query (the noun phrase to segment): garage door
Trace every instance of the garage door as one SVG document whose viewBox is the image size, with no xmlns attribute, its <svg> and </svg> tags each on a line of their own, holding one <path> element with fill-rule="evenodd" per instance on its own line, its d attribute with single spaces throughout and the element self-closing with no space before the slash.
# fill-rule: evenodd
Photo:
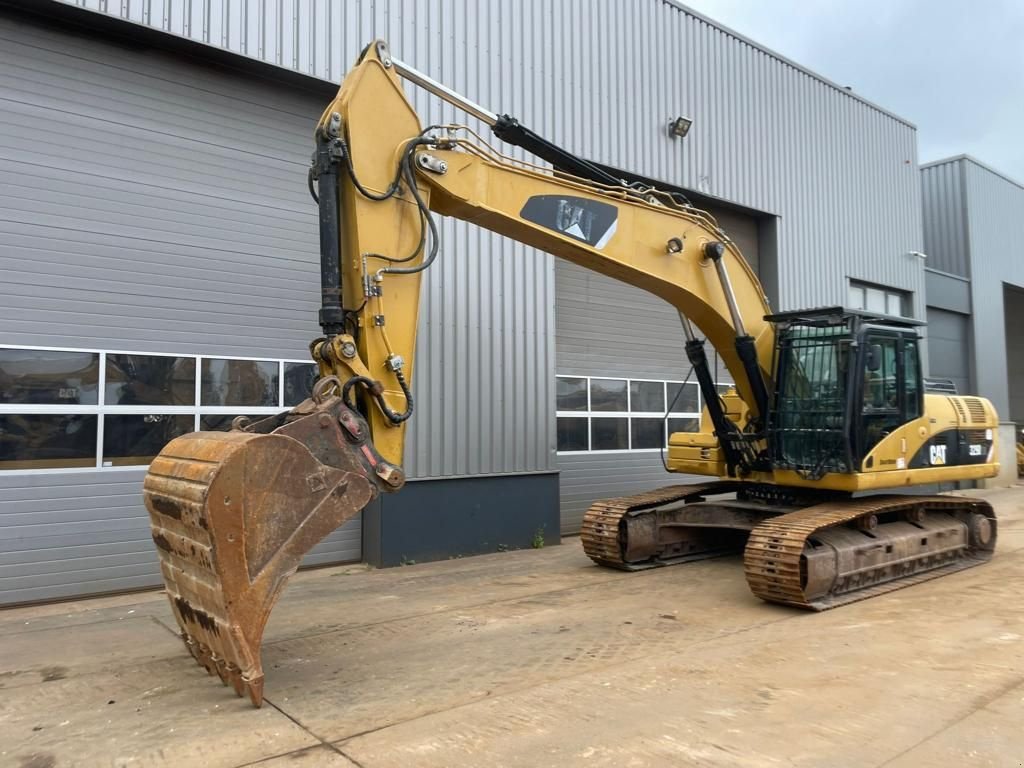
<svg viewBox="0 0 1024 768">
<path fill-rule="evenodd" d="M 561 260 L 556 260 L 556 342 L 559 451 L 561 523 L 563 535 L 577 533 L 586 510 L 595 499 L 619 496 L 690 480 L 664 471 L 659 450 L 651 447 L 650 429 L 658 429 L 652 414 L 662 415 L 689 370 L 678 314 L 669 304 L 651 294 Z M 753 266 L 758 264 L 758 226 L 756 218 L 724 209 L 708 208 Z M 687 420 L 700 415 L 695 383 L 691 383 L 677 404 L 673 418 Z M 730 381 L 723 368 L 718 381 Z M 669 424 L 683 430 L 684 421 Z"/>
<path fill-rule="evenodd" d="M 927 331 L 929 358 L 929 378 L 951 379 L 957 387 L 957 392 L 962 394 L 971 392 L 970 381 L 969 316 L 959 313 L 933 307 L 927 307 Z"/>
<path fill-rule="evenodd" d="M 1003 417 L 1024 427 L 1024 335 L 1020 332 L 1024 324 L 1024 288 L 1003 283 L 1004 292 L 1003 296 L 1006 348 L 1007 373 L 1008 379 L 1009 412 Z"/>
<path fill-rule="evenodd" d="M 0 343 L 7 351 L 0 368 L 0 603 L 17 603 L 158 585 L 158 568 L 141 499 L 145 444 L 155 430 L 209 426 L 249 407 L 261 413 L 289 404 L 297 382 L 290 362 L 306 359 L 306 343 L 317 335 L 318 257 L 316 213 L 304 185 L 311 133 L 327 93 L 309 93 L 138 46 L 60 30 L 0 14 Z M 338 530 L 312 552 L 307 564 L 354 560 L 360 558 L 360 521 Z M 166 400 L 130 387 L 162 369 L 173 383 Z"/>
</svg>

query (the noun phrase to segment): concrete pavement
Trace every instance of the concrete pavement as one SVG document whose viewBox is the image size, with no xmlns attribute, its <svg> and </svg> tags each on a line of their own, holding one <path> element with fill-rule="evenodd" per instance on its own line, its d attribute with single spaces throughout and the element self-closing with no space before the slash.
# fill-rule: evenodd
<svg viewBox="0 0 1024 768">
<path fill-rule="evenodd" d="M 1000 547 L 991 564 L 818 615 L 763 604 L 748 594 L 739 559 L 722 559 L 629 575 L 593 567 L 572 538 L 561 546 L 377 571 L 357 566 L 318 570 L 297 575 L 272 616 L 264 646 L 267 703 L 259 711 L 207 676 L 184 651 L 162 593 L 148 593 L 0 612 L 0 767 L 47 768 L 70 766 L 258 766 L 301 768 L 328 766 L 791 766 L 1024 766 L 1024 488 L 982 491 L 1000 515 Z"/>
</svg>

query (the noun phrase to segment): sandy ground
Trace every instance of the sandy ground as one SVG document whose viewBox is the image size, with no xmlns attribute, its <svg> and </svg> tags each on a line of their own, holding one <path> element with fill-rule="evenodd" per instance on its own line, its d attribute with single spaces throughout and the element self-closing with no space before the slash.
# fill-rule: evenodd
<svg viewBox="0 0 1024 768">
<path fill-rule="evenodd" d="M 760 603 L 748 593 L 738 559 L 730 558 L 626 575 L 597 567 L 584 557 L 575 538 L 559 546 L 378 571 L 357 567 L 322 569 L 297 576 L 270 620 L 264 647 L 267 703 L 258 711 L 202 671 L 183 650 L 163 595 L 157 592 L 0 612 L 0 767 L 55 768 L 70 766 L 241 766 L 317 768 L 324 766 L 789 766 L 1024 766 L 1024 487 L 983 492 L 1001 518 L 997 557 L 984 566 L 818 615 Z"/>
</svg>

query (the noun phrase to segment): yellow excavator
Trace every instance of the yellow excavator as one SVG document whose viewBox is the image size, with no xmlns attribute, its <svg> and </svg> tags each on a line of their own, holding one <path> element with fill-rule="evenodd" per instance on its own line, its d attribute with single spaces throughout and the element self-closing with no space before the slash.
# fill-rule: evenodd
<svg viewBox="0 0 1024 768">
<path fill-rule="evenodd" d="M 175 439 L 152 461 L 143 490 L 170 604 L 188 649 L 200 664 L 259 706 L 264 698 L 260 646 L 267 619 L 288 578 L 311 547 L 378 496 L 401 489 L 404 428 L 414 409 L 414 359 L 421 277 L 440 254 L 436 214 L 462 219 L 660 296 L 679 311 L 686 353 L 705 403 L 700 432 L 669 435 L 666 466 L 673 472 L 708 476 L 710 481 L 596 502 L 585 516 L 581 536 L 585 553 L 599 564 L 631 571 L 742 550 L 749 588 L 764 601 L 821 610 L 979 564 L 990 558 L 996 542 L 996 518 L 987 502 L 958 496 L 906 494 L 907 487 L 992 477 L 998 472 L 995 453 L 996 412 L 986 399 L 924 392 L 916 322 L 830 307 L 773 314 L 752 269 L 711 216 L 689 204 L 684 192 L 606 170 L 544 139 L 507 115 L 495 115 L 393 58 L 383 41 L 367 45 L 317 125 L 308 186 L 319 206 L 323 335 L 309 347 L 320 372 L 310 398 L 286 413 L 253 422 L 240 417 L 229 432 L 197 432 Z M 503 155 L 463 124 L 423 127 L 402 89 L 407 80 L 486 122 L 496 136 L 548 163 L 542 166 Z M 704 347 L 711 344 L 735 380 L 735 388 L 720 395 Z"/>
</svg>

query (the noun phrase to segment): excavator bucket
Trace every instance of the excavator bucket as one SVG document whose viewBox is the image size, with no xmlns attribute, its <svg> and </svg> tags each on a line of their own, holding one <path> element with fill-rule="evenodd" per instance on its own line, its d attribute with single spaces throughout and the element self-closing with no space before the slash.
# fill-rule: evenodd
<svg viewBox="0 0 1024 768">
<path fill-rule="evenodd" d="M 304 554 L 325 536 L 361 511 L 382 489 L 393 490 L 404 480 L 399 469 L 383 461 L 367 442 L 368 431 L 362 418 L 343 404 L 339 396 L 307 401 L 291 412 L 254 425 L 271 431 L 194 432 L 171 441 L 152 463 L 144 483 L 144 496 L 169 601 L 188 651 L 211 675 L 215 674 L 258 707 L 262 704 L 264 678 L 259 647 L 267 620 L 289 577 L 296 571 Z"/>
</svg>

